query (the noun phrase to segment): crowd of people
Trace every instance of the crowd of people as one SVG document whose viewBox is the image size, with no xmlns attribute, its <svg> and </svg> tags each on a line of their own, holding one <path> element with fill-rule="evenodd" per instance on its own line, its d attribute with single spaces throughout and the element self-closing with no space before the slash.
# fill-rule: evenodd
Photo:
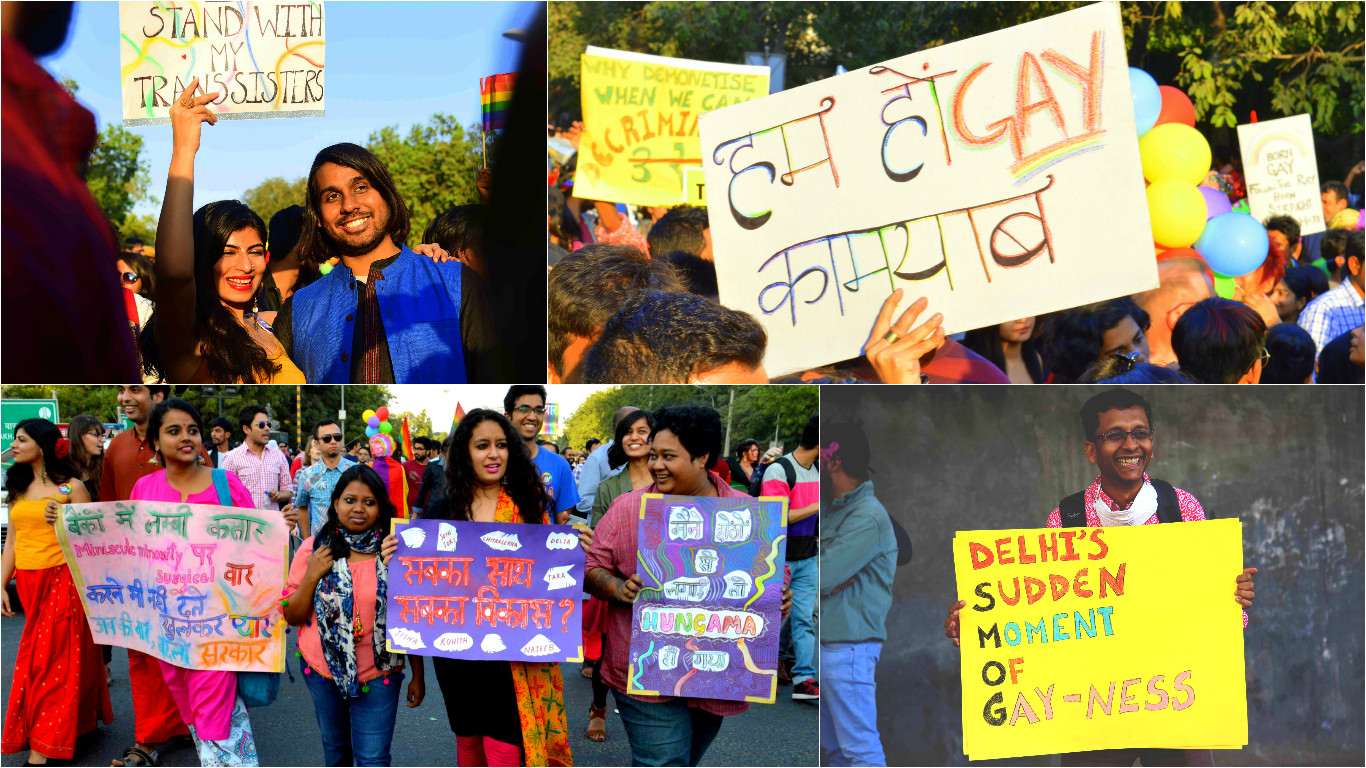
<svg viewBox="0 0 1366 768">
<path fill-rule="evenodd" d="M 722 723 L 749 708 L 742 702 L 626 695 L 625 671 L 631 607 L 641 583 L 636 571 L 636 514 L 641 493 L 713 496 L 782 496 L 790 500 L 780 678 L 792 684 L 792 699 L 818 701 L 816 633 L 819 416 L 811 413 L 796 449 L 786 452 L 745 438 L 730 457 L 723 456 L 721 415 L 708 406 L 618 409 L 608 442 L 589 440 L 581 452 L 543 440 L 547 392 L 541 384 L 509 387 L 501 409 L 476 408 L 462 416 L 446 440 L 416 436 L 410 460 L 382 439 L 346 441 L 341 425 L 329 418 L 316 423 L 295 456 L 273 438 L 269 408 L 251 403 L 235 419 L 206 419 L 165 385 L 124 385 L 117 389 L 119 411 L 132 424 L 109 441 L 102 420 L 85 414 L 71 419 L 66 437 L 49 421 L 31 418 L 17 425 L 7 485 L 10 521 L 0 582 L 17 581 L 19 606 L 4 592 L 4 616 L 26 612 L 3 734 L 3 753 L 27 751 L 29 765 L 74 758 L 77 737 L 117 717 L 110 704 L 110 648 L 96 645 L 54 529 L 61 504 L 124 500 L 157 500 L 274 510 L 292 532 L 292 560 L 280 610 L 295 633 L 299 669 L 314 704 L 325 765 L 389 765 L 399 701 L 418 708 L 426 696 L 425 665 L 433 668 L 455 739 L 456 763 L 464 765 L 572 765 L 568 728 L 582 729 L 591 742 L 609 739 L 607 695 L 611 690 L 635 764 L 697 764 Z M 565 712 L 560 664 L 425 658 L 389 652 L 385 643 L 387 564 L 398 546 L 389 521 L 404 517 L 532 524 L 574 524 L 587 555 L 583 677 L 592 679 L 593 700 L 588 713 Z M 134 739 L 113 765 L 157 765 L 164 752 L 193 745 L 202 765 L 256 765 L 271 758 L 258 755 L 244 680 L 235 672 L 186 668 L 128 649 Z"/>
<path fill-rule="evenodd" d="M 1189 249 L 1158 262 L 1159 287 L 1148 291 L 946 336 L 943 319 L 922 297 L 897 314 L 904 296 L 901 288 L 888 297 L 865 343 L 840 363 L 772 378 L 773 382 L 852 383 L 1347 383 L 1363 381 L 1363 317 L 1361 195 L 1348 190 L 1362 175 L 1359 163 L 1344 181 L 1323 184 L 1321 202 L 1328 231 L 1303 237 L 1294 217 L 1279 215 L 1265 220 L 1271 243 L 1265 260 L 1254 272 L 1231 280 L 1232 290 L 1216 290 L 1225 281 Z M 769 339 L 755 316 L 720 305 L 707 209 L 689 206 L 639 208 L 573 197 L 577 154 L 569 154 L 551 169 L 549 190 L 548 378 L 553 382 L 622 383 L 747 383 L 770 380 L 764 361 Z M 1247 195 L 1231 152 L 1226 150 L 1206 181 L 1238 202 Z M 577 147 L 582 124 L 552 132 L 553 141 Z"/>
</svg>

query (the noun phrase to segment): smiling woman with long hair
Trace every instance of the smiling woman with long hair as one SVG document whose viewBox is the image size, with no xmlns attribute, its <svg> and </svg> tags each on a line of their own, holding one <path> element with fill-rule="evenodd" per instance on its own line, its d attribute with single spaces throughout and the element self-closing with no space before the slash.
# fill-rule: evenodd
<svg viewBox="0 0 1366 768">
<path fill-rule="evenodd" d="M 133 487 L 130 499 L 180 503 L 255 508 L 252 495 L 236 474 L 201 464 L 204 428 L 201 416 L 193 405 L 181 399 L 169 399 L 157 404 L 148 417 L 147 430 L 163 469 L 140 478 Z M 183 720 L 189 727 L 202 765 L 234 766 L 258 764 L 255 743 L 247 710 L 237 692 L 237 676 L 233 671 L 189 669 L 158 660 L 163 677 Z M 156 754 L 138 756 L 146 764 L 156 765 Z M 293 519 L 286 513 L 286 525 L 293 527 Z M 281 513 L 262 510 L 263 517 Z"/>
<path fill-rule="evenodd" d="M 267 231 L 263 219 L 240 201 L 228 200 L 210 203 L 193 212 L 194 161 L 200 145 L 202 124 L 218 121 L 207 105 L 219 94 L 196 94 L 197 77 L 170 109 L 173 149 L 157 235 L 155 312 L 144 327 L 140 339 L 144 372 L 171 383 L 251 383 L 304 384 L 306 379 L 271 332 L 269 318 L 254 312 L 254 300 L 265 272 Z"/>
<path fill-rule="evenodd" d="M 445 703 L 451 728 L 456 735 L 458 766 L 572 765 L 563 695 L 563 680 L 557 663 L 469 660 L 434 657 L 433 664 Z M 425 508 L 423 518 L 504 523 L 549 524 L 550 496 L 519 434 L 502 414 L 486 409 L 473 409 L 461 419 L 453 435 L 446 463 L 445 492 Z M 387 564 L 398 544 L 392 534 L 384 541 L 383 556 Z M 591 542 L 591 534 L 580 532 L 580 541 L 586 548 Z"/>
<path fill-rule="evenodd" d="M 97 649 L 53 525 L 59 504 L 89 502 L 91 498 L 66 457 L 68 444 L 54 424 L 44 419 L 30 419 L 18 422 L 12 446 L 14 463 L 6 473 L 9 525 L 0 572 L 0 614 L 14 617 L 5 585 L 14 577 L 26 617 L 19 642 L 0 749 L 5 755 L 29 748 L 28 764 L 43 764 L 50 758 L 72 759 L 77 736 L 96 728 L 96 719 L 112 724 L 113 714 L 100 653 Z"/>
</svg>

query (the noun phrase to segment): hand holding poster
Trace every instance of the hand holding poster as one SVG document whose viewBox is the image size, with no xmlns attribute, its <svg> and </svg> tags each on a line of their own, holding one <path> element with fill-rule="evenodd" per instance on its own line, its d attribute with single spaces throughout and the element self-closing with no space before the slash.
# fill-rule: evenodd
<svg viewBox="0 0 1366 768">
<path fill-rule="evenodd" d="M 55 528 L 96 642 L 131 648 L 184 668 L 281 672 L 284 664 L 285 632 L 278 602 L 286 582 L 289 533 L 278 512 L 210 505 L 139 501 L 65 505 Z"/>
<path fill-rule="evenodd" d="M 1241 614 L 1233 596 L 1235 579 L 1242 569 L 1241 523 L 1235 519 L 1148 526 L 957 532 L 953 545 L 958 595 L 969 604 L 959 612 L 964 751 L 971 759 L 993 759 L 1072 751 L 1131 747 L 1236 748 L 1248 742 Z"/>
<path fill-rule="evenodd" d="M 389 565 L 387 616 L 387 648 L 392 652 L 470 659 L 551 662 L 582 660 L 581 611 L 585 556 L 575 529 L 570 526 L 497 523 L 419 519 L 393 522 L 399 546 Z"/>
<path fill-rule="evenodd" d="M 774 376 L 858 356 L 884 299 L 899 287 L 907 289 L 903 307 L 919 296 L 929 297 L 929 313 L 943 312 L 945 332 L 952 333 L 1150 289 L 1158 285 L 1118 4 L 1098 4 L 900 58 L 701 116 L 699 128 L 721 302 L 759 318 L 769 335 L 766 369 Z"/>
<path fill-rule="evenodd" d="M 769 68 L 669 58 L 589 46 L 583 55 L 580 85 L 585 129 L 581 140 L 574 195 L 579 198 L 646 205 L 669 206 L 684 203 L 684 168 L 703 165 L 698 139 L 698 115 L 768 94 Z"/>
<path fill-rule="evenodd" d="M 634 604 L 627 693 L 736 700 L 771 703 L 775 700 L 786 540 L 787 498 L 693 497 L 646 494 L 642 497 L 638 537 L 642 587 Z"/>
<path fill-rule="evenodd" d="M 1251 216 L 1261 222 L 1270 216 L 1289 215 L 1297 220 L 1302 236 L 1325 231 L 1318 174 L 1311 119 L 1308 114 L 1288 117 L 1237 126 Z"/>
<path fill-rule="evenodd" d="M 170 106 L 196 76 L 204 92 L 221 94 L 209 107 L 221 119 L 322 116 L 324 112 L 324 3 L 236 2 L 213 0 L 181 5 L 144 0 L 121 0 L 119 11 L 123 117 L 125 126 L 167 124 Z"/>
</svg>

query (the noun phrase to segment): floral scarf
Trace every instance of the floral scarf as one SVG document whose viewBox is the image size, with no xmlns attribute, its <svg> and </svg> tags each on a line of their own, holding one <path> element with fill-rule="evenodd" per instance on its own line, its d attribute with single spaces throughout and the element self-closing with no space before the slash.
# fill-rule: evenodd
<svg viewBox="0 0 1366 768">
<path fill-rule="evenodd" d="M 329 573 L 319 580 L 315 593 L 315 612 L 322 650 L 330 673 L 341 692 L 350 698 L 361 695 L 355 647 L 353 583 L 348 559 L 336 559 Z M 375 666 L 381 672 L 388 672 L 394 665 L 385 645 L 386 632 L 387 568 L 377 563 L 375 626 L 371 629 Z M 341 535 L 353 551 L 378 556 L 383 536 L 377 526 L 361 533 L 354 533 L 337 526 L 334 535 Z M 315 540 L 314 547 L 327 545 Z"/>
<path fill-rule="evenodd" d="M 573 766 L 568 738 L 567 716 L 564 705 L 563 680 L 558 663 L 515 662 L 510 663 L 522 734 L 526 766 Z M 517 507 L 504 489 L 497 502 L 494 521 L 500 523 L 523 523 Z M 541 522 L 548 524 L 550 519 L 546 515 Z"/>
</svg>

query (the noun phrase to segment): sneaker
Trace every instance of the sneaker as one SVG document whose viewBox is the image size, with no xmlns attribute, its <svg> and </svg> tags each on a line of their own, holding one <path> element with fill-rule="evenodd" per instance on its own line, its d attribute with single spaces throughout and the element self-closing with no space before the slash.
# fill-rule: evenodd
<svg viewBox="0 0 1366 768">
<path fill-rule="evenodd" d="M 815 680 L 809 679 L 796 684 L 793 688 L 792 700 L 819 700 L 820 697 L 818 684 Z"/>
<path fill-rule="evenodd" d="M 777 673 L 778 681 L 782 684 L 791 684 L 793 680 L 792 673 L 793 662 L 786 660 L 780 660 Z"/>
</svg>

